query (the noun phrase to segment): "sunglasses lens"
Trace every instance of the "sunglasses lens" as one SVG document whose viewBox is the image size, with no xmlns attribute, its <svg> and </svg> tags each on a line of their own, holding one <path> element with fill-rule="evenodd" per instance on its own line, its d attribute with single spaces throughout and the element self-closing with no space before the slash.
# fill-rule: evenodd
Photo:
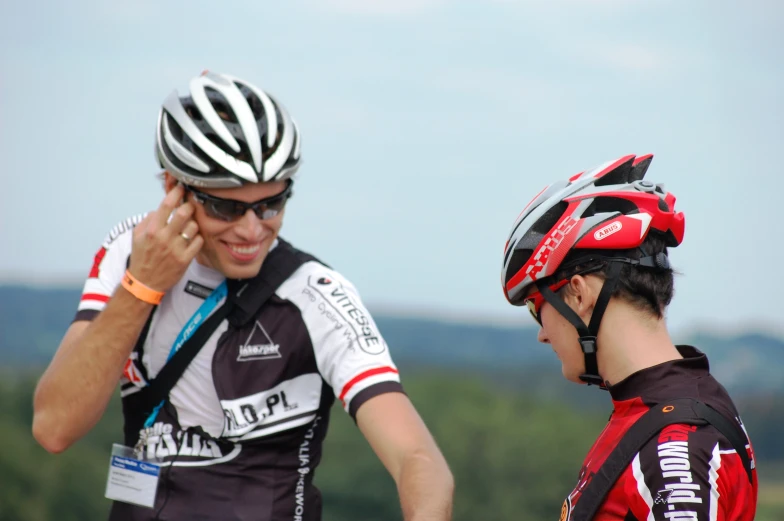
<svg viewBox="0 0 784 521">
<path fill-rule="evenodd" d="M 244 208 L 242 208 L 230 201 L 220 201 L 206 200 L 204 206 L 207 214 L 211 217 L 226 221 L 233 221 L 244 215 Z"/>
<path fill-rule="evenodd" d="M 264 220 L 273 218 L 278 215 L 285 205 L 287 198 L 287 194 L 283 192 L 280 196 L 254 208 L 255 213 L 259 219 Z"/>
<path fill-rule="evenodd" d="M 260 207 L 255 209 L 255 213 L 260 220 L 265 220 L 274 218 L 280 211 L 271 208 L 265 207 Z"/>
<path fill-rule="evenodd" d="M 541 321 L 540 320 L 536 309 L 536 305 L 534 299 L 530 299 L 526 301 L 527 308 L 534 319 L 534 320 L 541 325 Z"/>
<path fill-rule="evenodd" d="M 285 205 L 287 200 L 290 195 L 290 188 L 283 192 L 264 201 L 253 204 L 243 203 L 236 201 L 209 196 L 192 190 L 197 201 L 203 205 L 206 214 L 210 217 L 229 222 L 235 221 L 243 217 L 249 209 L 252 209 L 258 218 L 262 220 L 271 219 L 278 215 Z"/>
</svg>

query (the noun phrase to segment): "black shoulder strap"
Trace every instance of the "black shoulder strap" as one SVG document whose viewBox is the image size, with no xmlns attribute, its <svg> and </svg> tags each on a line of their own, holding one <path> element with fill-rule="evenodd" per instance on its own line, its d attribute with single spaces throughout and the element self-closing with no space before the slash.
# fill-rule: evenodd
<svg viewBox="0 0 784 521">
<path fill-rule="evenodd" d="M 228 297 L 226 302 L 214 312 L 207 319 L 169 360 L 154 379 L 149 382 L 148 386 L 141 390 L 137 399 L 146 417 L 152 411 L 155 406 L 168 397 L 169 393 L 201 348 L 229 313 L 234 304 Z"/>
<path fill-rule="evenodd" d="M 737 423 L 728 419 L 722 414 L 703 402 L 694 399 L 686 398 L 660 403 L 652 407 L 629 429 L 601 467 L 587 484 L 575 506 L 570 519 L 574 521 L 591 521 L 612 487 L 642 447 L 655 435 L 668 425 L 680 423 L 694 425 L 712 425 L 727 438 L 741 458 L 749 480 L 752 481 L 752 468 L 746 449 L 747 439 L 745 434 Z"/>
<path fill-rule="evenodd" d="M 741 428 L 737 421 L 731 420 L 707 404 L 696 400 L 694 404 L 695 412 L 710 423 L 713 426 L 727 439 L 738 454 L 741 460 L 749 482 L 753 484 L 753 477 L 752 473 L 753 469 L 746 447 L 748 443 L 748 438 Z"/>
<path fill-rule="evenodd" d="M 298 250 L 282 238 L 278 238 L 278 244 L 268 255 L 263 264 L 260 273 L 252 279 L 242 280 L 228 280 L 229 295 L 233 295 L 236 306 L 229 316 L 230 323 L 234 326 L 241 326 L 254 319 L 262 305 L 272 296 L 280 285 L 284 282 L 301 266 L 307 262 L 314 261 L 326 266 L 326 265 L 310 254 Z"/>
<path fill-rule="evenodd" d="M 137 402 L 146 416 L 163 400 L 167 399 L 171 390 L 200 350 L 221 323 L 227 317 L 232 325 L 240 326 L 253 319 L 257 312 L 272 296 L 280 285 L 284 282 L 304 263 L 317 258 L 293 248 L 289 243 L 279 239 L 279 244 L 267 256 L 258 275 L 252 279 L 244 280 L 227 280 L 228 292 L 226 302 L 207 319 L 169 360 L 154 379 L 138 393 Z M 149 321 L 144 331 L 146 335 Z"/>
</svg>

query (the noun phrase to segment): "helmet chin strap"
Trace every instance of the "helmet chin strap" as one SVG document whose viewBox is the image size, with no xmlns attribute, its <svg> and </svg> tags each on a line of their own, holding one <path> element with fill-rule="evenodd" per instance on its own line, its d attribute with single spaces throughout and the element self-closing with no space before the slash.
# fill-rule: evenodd
<svg viewBox="0 0 784 521">
<path fill-rule="evenodd" d="M 580 379 L 589 385 L 596 385 L 606 390 L 604 382 L 598 371 L 597 354 L 597 338 L 601 320 L 611 297 L 618 283 L 622 262 L 614 262 L 610 261 L 605 280 L 594 308 L 591 319 L 590 324 L 586 325 L 576 312 L 544 284 L 536 284 L 537 288 L 548 303 L 552 306 L 578 330 L 579 340 L 585 359 L 585 373 L 580 375 Z"/>
</svg>

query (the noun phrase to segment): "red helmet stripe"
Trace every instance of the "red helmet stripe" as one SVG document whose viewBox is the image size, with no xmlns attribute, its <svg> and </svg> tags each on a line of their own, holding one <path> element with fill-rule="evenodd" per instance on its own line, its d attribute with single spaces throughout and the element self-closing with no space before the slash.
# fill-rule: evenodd
<svg viewBox="0 0 784 521">
<path fill-rule="evenodd" d="M 512 289 L 530 276 L 533 281 L 551 274 L 547 272 L 541 274 L 552 257 L 560 262 L 565 254 L 561 255 L 561 248 L 565 253 L 570 250 L 575 239 L 572 231 L 578 223 L 572 216 L 577 207 L 576 203 L 570 206 L 553 228 L 553 230 L 542 239 L 532 255 L 528 260 L 509 281 L 506 286 L 507 291 Z"/>
</svg>

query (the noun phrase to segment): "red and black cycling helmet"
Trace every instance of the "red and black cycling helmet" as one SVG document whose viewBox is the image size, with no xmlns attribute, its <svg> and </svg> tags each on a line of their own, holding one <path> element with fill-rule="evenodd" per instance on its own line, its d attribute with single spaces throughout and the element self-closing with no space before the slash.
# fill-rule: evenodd
<svg viewBox="0 0 784 521">
<path fill-rule="evenodd" d="M 682 242 L 685 224 L 684 214 L 675 210 L 675 195 L 665 191 L 663 186 L 643 179 L 654 156 L 627 155 L 545 187 L 524 209 L 515 221 L 504 248 L 502 274 L 502 284 L 505 297 L 513 306 L 530 305 L 535 316 L 541 303 L 546 300 L 579 330 L 581 346 L 586 357 L 586 373 L 582 378 L 585 382 L 602 385 L 595 358 L 596 342 L 601 316 L 615 288 L 622 262 L 658 270 L 670 270 L 667 254 L 631 258 L 618 253 L 641 247 L 650 232 L 660 233 L 669 247 L 676 247 Z M 569 255 L 572 263 L 578 250 L 583 250 L 593 258 L 608 263 L 607 278 L 592 315 L 591 324 L 586 325 L 554 292 L 568 280 L 554 280 L 554 275 L 565 270 L 564 261 Z M 537 290 L 533 299 L 529 295 L 532 285 Z M 595 256 L 597 250 L 607 252 L 606 256 Z"/>
</svg>

